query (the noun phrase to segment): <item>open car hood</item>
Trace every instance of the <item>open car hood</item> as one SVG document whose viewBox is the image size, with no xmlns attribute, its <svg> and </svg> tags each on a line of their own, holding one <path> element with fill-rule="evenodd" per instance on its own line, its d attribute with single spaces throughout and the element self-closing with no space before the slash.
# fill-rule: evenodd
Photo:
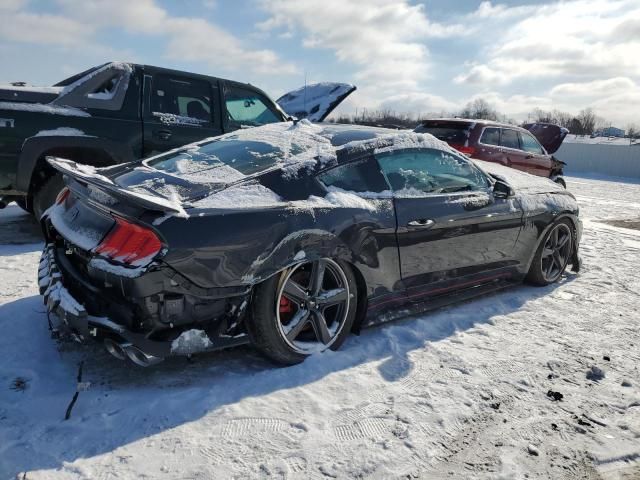
<svg viewBox="0 0 640 480">
<path fill-rule="evenodd" d="M 553 124 L 545 123 L 532 123 L 524 125 L 524 128 L 530 131 L 538 140 L 549 154 L 555 153 L 560 147 L 564 139 L 569 132 L 568 129 Z"/>
<path fill-rule="evenodd" d="M 290 115 L 302 119 L 307 119 L 313 122 L 321 122 L 348 96 L 356 90 L 356 86 L 350 84 L 329 82 L 323 82 L 304 86 L 281 96 L 277 101 L 281 108 Z"/>
</svg>

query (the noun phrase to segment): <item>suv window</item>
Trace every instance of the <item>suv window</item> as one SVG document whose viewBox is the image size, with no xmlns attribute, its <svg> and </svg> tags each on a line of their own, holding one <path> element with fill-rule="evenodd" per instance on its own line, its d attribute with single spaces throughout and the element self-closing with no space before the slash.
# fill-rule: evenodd
<svg viewBox="0 0 640 480">
<path fill-rule="evenodd" d="M 467 123 L 456 123 L 450 122 L 446 123 L 436 122 L 429 122 L 427 121 L 415 128 L 414 132 L 423 133 L 428 133 L 445 142 L 455 145 L 465 145 L 468 139 L 471 125 Z"/>
<path fill-rule="evenodd" d="M 524 132 L 519 132 L 520 136 L 520 139 L 522 143 L 522 150 L 536 154 L 545 154 L 542 148 L 538 142 L 531 134 Z"/>
<path fill-rule="evenodd" d="M 518 134 L 517 130 L 507 129 L 502 129 L 501 136 L 501 146 L 514 149 L 520 149 Z"/>
<path fill-rule="evenodd" d="M 374 192 L 378 193 L 390 189 L 384 178 L 379 167 L 373 158 L 363 160 L 336 167 L 323 173 L 318 176 L 319 180 L 327 187 L 334 187 L 349 191 L 358 192 Z"/>
<path fill-rule="evenodd" d="M 480 143 L 487 145 L 491 145 L 500 146 L 500 129 L 493 127 L 485 128 L 480 139 Z"/>
<path fill-rule="evenodd" d="M 228 119 L 232 124 L 252 126 L 258 126 L 282 121 L 282 117 L 273 106 L 271 101 L 257 92 L 249 89 L 227 85 L 225 89 L 225 101 Z"/>
<path fill-rule="evenodd" d="M 422 149 L 418 150 L 405 150 L 381 154 L 376 156 L 382 170 L 393 190 L 402 194 L 415 195 L 422 192 L 431 193 L 447 193 L 452 192 L 482 190 L 488 188 L 488 181 L 484 175 L 464 157 L 433 149 Z"/>
<path fill-rule="evenodd" d="M 197 124 L 211 122 L 211 85 L 206 81 L 163 75 L 154 76 L 151 103 L 151 109 L 154 114 L 169 114 L 187 118 Z"/>
</svg>

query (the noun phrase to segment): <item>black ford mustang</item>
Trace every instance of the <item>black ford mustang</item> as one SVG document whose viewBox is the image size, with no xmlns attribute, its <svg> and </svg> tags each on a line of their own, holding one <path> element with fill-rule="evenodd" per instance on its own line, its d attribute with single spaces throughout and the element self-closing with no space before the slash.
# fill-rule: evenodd
<svg viewBox="0 0 640 480">
<path fill-rule="evenodd" d="M 67 186 L 42 219 L 47 242 L 40 264 L 39 283 L 47 307 L 77 339 L 99 338 L 113 355 L 146 366 L 170 355 L 183 355 L 251 342 L 274 361 L 286 364 L 298 363 L 314 352 L 338 348 L 352 330 L 393 317 L 395 312 L 429 309 L 528 280 L 540 286 L 558 281 L 568 264 L 579 269 L 578 245 L 582 229 L 575 197 L 555 183 L 498 165 L 472 161 L 430 135 L 373 128 L 310 123 L 304 120 L 239 131 L 137 162 L 98 169 L 55 158 L 48 161 L 65 175 Z"/>
</svg>

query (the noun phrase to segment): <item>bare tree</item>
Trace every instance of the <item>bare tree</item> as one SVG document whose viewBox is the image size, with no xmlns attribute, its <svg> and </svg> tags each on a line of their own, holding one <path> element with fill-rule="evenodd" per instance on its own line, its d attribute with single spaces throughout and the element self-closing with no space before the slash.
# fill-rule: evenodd
<svg viewBox="0 0 640 480">
<path fill-rule="evenodd" d="M 596 124 L 597 119 L 595 114 L 591 108 L 588 108 L 581 110 L 577 117 L 581 124 L 583 130 L 583 134 L 590 134 L 594 131 Z"/>
<path fill-rule="evenodd" d="M 627 134 L 630 140 L 630 143 L 634 143 L 639 137 L 640 139 L 640 129 L 635 123 L 631 123 L 627 125 Z"/>
<path fill-rule="evenodd" d="M 475 119 L 485 119 L 495 121 L 499 120 L 499 114 L 487 101 L 481 98 L 480 98 L 468 103 L 460 113 L 460 117 Z"/>
</svg>

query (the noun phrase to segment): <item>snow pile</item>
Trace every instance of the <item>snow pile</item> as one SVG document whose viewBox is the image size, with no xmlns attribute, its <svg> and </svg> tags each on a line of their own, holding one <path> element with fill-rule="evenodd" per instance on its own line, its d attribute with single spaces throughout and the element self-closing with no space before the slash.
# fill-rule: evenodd
<svg viewBox="0 0 640 480">
<path fill-rule="evenodd" d="M 385 135 L 381 135 L 373 139 L 365 140 L 360 140 L 349 142 L 340 147 L 339 150 L 349 151 L 351 153 L 360 151 L 364 152 L 372 149 L 377 154 L 406 149 L 427 148 L 435 149 L 450 153 L 456 156 L 460 156 L 460 153 L 455 150 L 446 143 L 427 133 L 399 132 Z"/>
<path fill-rule="evenodd" d="M 175 354 L 186 355 L 203 351 L 212 346 L 212 343 L 204 330 L 193 329 L 182 332 L 180 336 L 173 341 L 171 347 L 171 352 Z"/>
<path fill-rule="evenodd" d="M 23 111 L 44 113 L 67 116 L 88 117 L 92 116 L 89 113 L 77 108 L 72 107 L 60 106 L 52 104 L 29 103 L 7 102 L 0 101 L 0 110 L 4 110 Z"/>
<path fill-rule="evenodd" d="M 198 201 L 192 203 L 192 206 L 198 208 L 216 208 L 239 209 L 265 207 L 282 205 L 283 201 L 281 197 L 271 190 L 257 183 L 250 183 L 231 186 L 219 192 L 213 194 Z"/>
<path fill-rule="evenodd" d="M 135 278 L 140 276 L 146 271 L 146 267 L 140 266 L 148 263 L 151 257 L 145 257 L 147 258 L 138 259 L 132 267 L 114 264 L 102 258 L 93 258 L 89 261 L 88 268 L 98 270 L 102 272 L 108 273 L 122 277 L 129 278 Z"/>
<path fill-rule="evenodd" d="M 65 127 L 60 127 L 53 130 L 43 130 L 36 133 L 35 137 L 54 136 L 74 136 L 91 137 L 86 135 L 83 131 L 75 128 Z"/>
<path fill-rule="evenodd" d="M 159 121 L 167 125 L 177 125 L 194 126 L 199 127 L 203 125 L 208 123 L 208 120 L 200 119 L 192 117 L 179 115 L 170 113 L 158 112 L 152 112 L 152 116 L 158 117 Z"/>
<path fill-rule="evenodd" d="M 71 243 L 86 251 L 90 251 L 97 246 L 104 236 L 105 232 L 98 231 L 87 227 L 80 227 L 73 224 L 74 216 L 75 212 L 70 210 L 66 210 L 63 204 L 55 204 L 45 212 L 48 215 L 51 222 L 60 235 L 61 235 Z"/>
<path fill-rule="evenodd" d="M 361 197 L 357 193 L 353 192 L 343 191 L 338 189 L 330 190 L 325 197 L 310 196 L 307 200 L 300 202 L 291 202 L 300 207 L 317 208 L 345 208 L 362 209 L 372 211 L 376 211 L 376 206 L 371 202 Z"/>
</svg>

